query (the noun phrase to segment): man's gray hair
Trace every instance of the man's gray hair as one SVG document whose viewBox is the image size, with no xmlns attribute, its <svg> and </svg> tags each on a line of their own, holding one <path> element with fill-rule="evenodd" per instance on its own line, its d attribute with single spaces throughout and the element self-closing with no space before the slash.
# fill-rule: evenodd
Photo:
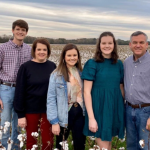
<svg viewBox="0 0 150 150">
<path fill-rule="evenodd" d="M 132 39 L 133 36 L 144 35 L 146 38 L 146 43 L 148 41 L 148 37 L 144 32 L 140 31 L 135 31 L 137 32 L 132 33 L 130 37 L 130 41 L 131 43 Z"/>
</svg>

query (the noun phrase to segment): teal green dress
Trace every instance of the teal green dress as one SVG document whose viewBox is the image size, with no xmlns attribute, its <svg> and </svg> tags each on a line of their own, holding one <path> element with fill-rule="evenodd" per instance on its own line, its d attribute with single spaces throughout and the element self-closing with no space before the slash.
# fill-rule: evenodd
<svg viewBox="0 0 150 150">
<path fill-rule="evenodd" d="M 82 74 L 82 79 L 84 80 L 93 81 L 93 84 L 91 92 L 92 100 L 92 104 L 94 115 L 98 125 L 98 130 L 95 134 L 89 130 L 89 122 L 87 112 L 86 110 L 85 115 L 85 124 L 83 132 L 86 136 L 92 136 L 103 139 L 101 140 L 103 141 L 111 141 L 113 136 L 119 135 L 118 136 L 120 139 L 124 138 L 124 105 L 123 98 L 121 93 L 120 86 L 123 82 L 123 65 L 122 63 L 119 59 L 116 64 L 112 64 L 112 59 L 105 59 L 104 62 L 95 62 L 95 60 L 93 59 L 89 59 L 85 64 Z"/>
</svg>

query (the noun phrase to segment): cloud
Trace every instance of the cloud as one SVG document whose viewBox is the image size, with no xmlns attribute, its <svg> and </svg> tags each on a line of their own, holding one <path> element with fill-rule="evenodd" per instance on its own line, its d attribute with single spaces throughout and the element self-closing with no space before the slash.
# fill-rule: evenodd
<svg viewBox="0 0 150 150">
<path fill-rule="evenodd" d="M 98 37 L 101 32 L 106 31 L 111 31 L 115 34 L 117 38 L 121 38 L 128 39 L 131 33 L 137 30 L 141 30 L 145 32 L 150 36 L 150 20 L 147 12 L 143 11 L 142 13 L 136 13 L 140 10 L 144 10 L 143 9 L 142 5 L 148 2 L 144 2 L 138 7 L 133 8 L 133 2 L 129 1 L 121 1 L 116 0 L 112 2 L 108 3 L 108 0 L 106 0 L 103 4 L 100 0 L 98 5 L 95 3 L 90 1 L 86 2 L 84 1 L 80 2 L 79 0 L 73 1 L 64 0 L 62 5 L 62 1 L 58 0 L 57 3 L 54 0 L 50 2 L 46 0 L 42 1 L 42 4 L 37 1 L 32 0 L 32 2 L 9 1 L 1 2 L 0 0 L 0 21 L 1 19 L 0 25 L 3 30 L 0 34 L 11 34 L 11 25 L 14 20 L 21 18 L 25 20 L 29 23 L 29 35 L 34 36 L 42 36 L 54 38 L 65 38 L 69 39 L 78 38 L 82 38 Z M 134 6 L 139 4 L 142 2 L 139 0 L 136 1 L 139 3 L 135 3 Z M 147 9 L 147 7 L 144 8 Z"/>
</svg>

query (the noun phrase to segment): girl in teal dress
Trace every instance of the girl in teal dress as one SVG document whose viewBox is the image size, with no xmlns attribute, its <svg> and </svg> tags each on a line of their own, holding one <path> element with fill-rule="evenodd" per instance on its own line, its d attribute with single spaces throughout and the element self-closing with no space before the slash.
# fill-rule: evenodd
<svg viewBox="0 0 150 150">
<path fill-rule="evenodd" d="M 86 108 L 85 119 L 84 134 L 87 136 L 92 136 L 96 137 L 96 142 L 100 148 L 105 148 L 111 150 L 111 145 L 112 137 L 118 135 L 119 138 L 124 138 L 124 104 L 123 97 L 124 93 L 123 86 L 123 66 L 122 62 L 118 59 L 117 48 L 117 44 L 115 40 L 114 35 L 110 32 L 103 32 L 100 36 L 98 40 L 96 51 L 94 58 L 87 61 L 85 64 L 82 75 L 82 79 L 84 80 L 84 96 Z"/>
</svg>

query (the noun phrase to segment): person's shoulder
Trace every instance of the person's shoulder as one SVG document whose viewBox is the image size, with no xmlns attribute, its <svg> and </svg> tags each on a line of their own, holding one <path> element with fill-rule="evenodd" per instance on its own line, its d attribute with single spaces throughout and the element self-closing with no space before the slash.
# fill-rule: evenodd
<svg viewBox="0 0 150 150">
<path fill-rule="evenodd" d="M 133 60 L 133 55 L 132 55 L 128 57 L 127 57 L 124 62 L 124 64 L 125 64 L 130 61 Z"/>
<path fill-rule="evenodd" d="M 23 47 L 28 48 L 26 49 L 31 49 L 31 46 L 29 44 L 23 43 Z"/>
<path fill-rule="evenodd" d="M 87 59 L 86 64 L 91 65 L 96 65 L 97 63 L 94 58 L 92 58 L 88 60 Z"/>
<path fill-rule="evenodd" d="M 121 65 L 123 64 L 122 60 L 118 59 L 117 62 L 120 66 Z"/>
<path fill-rule="evenodd" d="M 56 66 L 57 65 L 53 62 L 49 60 L 47 60 L 47 63 L 50 65 Z"/>
<path fill-rule="evenodd" d="M 7 41 L 7 42 L 0 44 L 0 49 L 2 49 L 7 47 L 11 44 L 8 43 L 11 41 Z"/>
<path fill-rule="evenodd" d="M 60 74 L 57 69 L 57 68 L 54 70 L 53 71 L 51 74 L 51 78 L 58 78 L 56 77 L 60 75 Z"/>
<path fill-rule="evenodd" d="M 22 66 L 26 67 L 31 66 L 32 62 L 31 60 L 28 61 L 23 63 Z"/>
<path fill-rule="evenodd" d="M 97 63 L 96 62 L 94 58 L 90 58 L 92 59 L 87 60 L 87 62 L 93 63 Z"/>
<path fill-rule="evenodd" d="M 22 72 L 26 71 L 28 67 L 31 67 L 31 61 L 32 60 L 28 61 L 22 64 L 21 65 L 19 69 L 20 72 Z"/>
</svg>

